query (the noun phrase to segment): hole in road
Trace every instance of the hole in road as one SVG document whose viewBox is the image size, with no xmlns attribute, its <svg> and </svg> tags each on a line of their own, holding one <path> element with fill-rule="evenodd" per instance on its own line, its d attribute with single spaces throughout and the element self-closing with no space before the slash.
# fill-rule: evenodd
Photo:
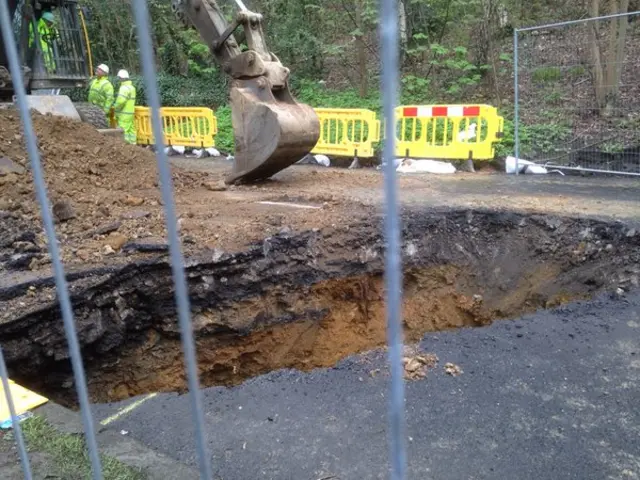
<svg viewBox="0 0 640 480">
<path fill-rule="evenodd" d="M 240 254 L 189 263 L 187 269 L 202 386 L 235 385 L 251 377 L 282 368 L 306 370 L 335 365 L 341 358 L 385 345 L 384 244 L 377 219 L 373 222 L 271 238 Z M 638 284 L 638 236 L 619 223 L 490 212 L 453 212 L 445 213 L 410 213 L 404 219 L 403 321 L 407 340 L 416 341 L 427 332 L 488 324 L 497 319 L 513 318 L 527 312 L 589 297 L 604 289 L 627 288 Z M 181 344 L 175 318 L 170 268 L 166 265 L 148 270 L 130 267 L 126 275 L 116 276 L 82 299 L 76 308 L 90 391 L 95 402 L 116 401 L 151 391 L 184 391 L 186 383 Z M 52 323 L 50 334 L 62 339 L 47 351 L 32 346 L 43 339 L 25 336 L 21 341 L 33 352 L 29 358 L 11 362 L 11 370 L 21 382 L 66 405 L 75 405 L 75 392 L 68 362 L 65 357 L 64 336 L 58 321 Z"/>
</svg>

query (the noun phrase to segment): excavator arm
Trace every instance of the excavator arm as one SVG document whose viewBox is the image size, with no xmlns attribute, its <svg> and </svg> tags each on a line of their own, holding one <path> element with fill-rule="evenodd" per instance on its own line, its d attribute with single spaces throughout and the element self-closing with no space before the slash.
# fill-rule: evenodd
<svg viewBox="0 0 640 480">
<path fill-rule="evenodd" d="M 249 11 L 241 0 L 235 0 L 239 10 L 233 22 L 229 25 L 215 0 L 172 0 L 172 7 L 178 18 L 187 25 L 195 27 L 224 71 L 232 78 L 230 89 L 230 102 L 236 150 L 233 171 L 225 182 L 230 183 L 257 181 L 268 178 L 298 161 L 311 151 L 319 139 L 320 127 L 317 115 L 311 107 L 297 102 L 289 90 L 289 71 L 267 47 L 263 30 L 263 15 Z M 243 52 L 234 34 L 240 29 L 248 48 Z"/>
</svg>

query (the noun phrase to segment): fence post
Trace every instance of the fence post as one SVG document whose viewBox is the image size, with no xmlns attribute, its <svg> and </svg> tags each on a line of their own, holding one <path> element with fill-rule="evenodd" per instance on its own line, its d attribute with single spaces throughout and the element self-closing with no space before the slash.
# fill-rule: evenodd
<svg viewBox="0 0 640 480">
<path fill-rule="evenodd" d="M 381 0 L 381 12 L 380 31 L 382 74 L 381 85 L 385 123 L 386 139 L 383 152 L 384 172 L 384 187 L 386 204 L 385 213 L 385 237 L 386 241 L 385 272 L 387 321 L 388 353 L 391 374 L 389 407 L 389 445 L 392 480 L 405 480 L 407 467 L 405 425 L 405 400 L 402 358 L 403 348 L 402 313 L 401 309 L 402 297 L 401 232 L 398 199 L 397 175 L 395 169 L 395 115 L 399 86 L 399 44 L 397 0 Z"/>
<path fill-rule="evenodd" d="M 515 172 L 517 176 L 519 173 L 519 100 L 519 78 L 518 67 L 519 63 L 518 48 L 518 37 L 519 31 L 516 27 L 514 30 L 513 42 L 514 48 L 514 144 L 515 166 Z"/>
</svg>

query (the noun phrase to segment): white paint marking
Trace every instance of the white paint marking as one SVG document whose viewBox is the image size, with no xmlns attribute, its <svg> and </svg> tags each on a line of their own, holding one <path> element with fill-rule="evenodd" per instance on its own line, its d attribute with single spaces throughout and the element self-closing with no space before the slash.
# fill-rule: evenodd
<svg viewBox="0 0 640 480">
<path fill-rule="evenodd" d="M 302 209 L 321 209 L 321 207 L 317 206 L 306 205 L 293 203 L 280 202 L 264 201 L 260 201 L 259 204 L 277 206 L 281 206 Z"/>
<path fill-rule="evenodd" d="M 144 397 L 133 402 L 127 406 L 120 410 L 115 414 L 100 422 L 101 426 L 105 426 L 117 420 L 121 417 L 129 413 L 141 405 L 145 402 L 157 396 L 157 393 L 153 393 Z"/>
</svg>

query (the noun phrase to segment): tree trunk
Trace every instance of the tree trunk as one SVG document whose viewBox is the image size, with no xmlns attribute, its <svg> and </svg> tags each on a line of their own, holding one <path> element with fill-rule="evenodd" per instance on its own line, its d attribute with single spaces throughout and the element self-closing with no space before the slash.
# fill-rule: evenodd
<svg viewBox="0 0 640 480">
<path fill-rule="evenodd" d="M 603 57 L 598 41 L 599 36 L 597 22 L 591 22 L 589 31 L 593 62 L 593 70 L 596 101 L 600 114 L 604 116 L 611 116 L 619 100 L 619 89 L 622 76 L 628 20 L 625 16 L 618 19 L 609 20 L 608 39 L 608 45 Z M 629 0 L 609 0 L 610 14 L 627 13 L 629 6 Z M 600 0 L 591 0 L 590 15 L 595 18 L 599 15 Z"/>
<path fill-rule="evenodd" d="M 593 21 L 589 23 L 589 35 L 592 53 L 593 69 L 594 87 L 597 107 L 599 111 L 604 108 L 606 101 L 606 93 L 603 68 L 600 53 L 600 48 L 598 42 L 599 35 L 597 22 Z M 590 17 L 596 17 L 599 15 L 599 0 L 591 0 L 590 9 Z"/>
<path fill-rule="evenodd" d="M 616 65 L 618 66 L 614 80 L 614 83 L 616 87 L 616 92 L 619 87 L 622 79 L 622 73 L 624 68 L 625 50 L 626 39 L 628 27 L 628 17 L 621 17 L 618 21 L 618 39 L 616 55 Z M 620 9 L 620 13 L 627 13 L 629 10 L 629 0 L 621 0 Z"/>
<path fill-rule="evenodd" d="M 400 0 L 398 3 L 398 12 L 399 18 L 398 20 L 400 44 L 400 65 L 404 65 L 404 55 L 406 51 L 408 43 L 408 30 L 405 0 Z"/>
<path fill-rule="evenodd" d="M 368 95 L 368 82 L 367 59 L 366 46 L 364 38 L 364 34 L 365 30 L 363 18 L 364 2 L 367 0 L 356 0 L 355 17 L 358 34 L 356 38 L 356 45 L 359 76 L 359 95 L 364 98 Z"/>
</svg>

